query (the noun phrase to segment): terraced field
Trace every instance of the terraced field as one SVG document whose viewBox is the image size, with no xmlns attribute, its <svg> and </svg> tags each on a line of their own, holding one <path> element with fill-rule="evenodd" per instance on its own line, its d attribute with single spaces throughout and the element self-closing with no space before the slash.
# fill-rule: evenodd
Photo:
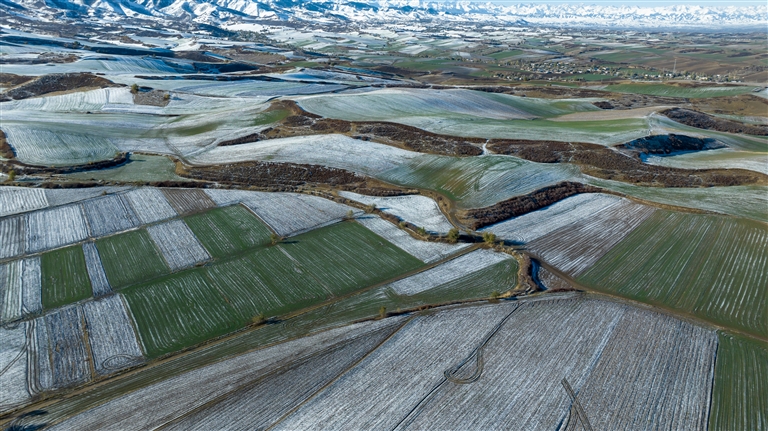
<svg viewBox="0 0 768 431">
<path fill-rule="evenodd" d="M 687 312 L 714 322 L 760 336 L 768 336 L 768 298 L 765 291 L 768 258 L 763 251 L 768 237 L 768 229 L 761 223 L 727 217 L 657 211 L 579 277 L 578 281 L 599 290 L 610 292 L 645 302 L 660 304 Z"/>
<path fill-rule="evenodd" d="M 720 332 L 713 393 L 713 406 L 710 414 L 709 429 L 714 431 L 742 429 L 765 429 L 768 425 L 768 418 L 765 414 L 768 409 L 768 386 L 766 382 L 768 374 L 768 345 L 726 332 Z"/>
<path fill-rule="evenodd" d="M 768 223 L 768 214 L 765 210 L 768 205 L 768 186 L 740 186 L 697 188 L 666 188 L 637 186 L 620 182 L 587 177 L 585 181 L 586 183 L 622 193 L 641 199 L 668 205 L 680 206 L 731 215 L 760 221 Z"/>
</svg>

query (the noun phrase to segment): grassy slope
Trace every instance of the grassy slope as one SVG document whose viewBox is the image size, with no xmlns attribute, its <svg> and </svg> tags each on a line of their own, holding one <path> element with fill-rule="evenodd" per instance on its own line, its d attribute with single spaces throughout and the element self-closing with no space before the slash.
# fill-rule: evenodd
<svg viewBox="0 0 768 431">
<path fill-rule="evenodd" d="M 81 245 L 77 245 L 45 253 L 41 257 L 42 287 L 42 302 L 45 309 L 55 308 L 87 298 L 92 295 L 91 285 L 87 272 L 84 254 Z"/>
<path fill-rule="evenodd" d="M 117 289 L 168 273 L 169 269 L 146 231 L 142 230 L 133 231 L 110 237 L 97 240 L 96 243 L 106 275 L 112 287 Z"/>
<path fill-rule="evenodd" d="M 759 430 L 768 428 L 768 345 L 739 336 L 721 332 L 719 336 L 719 344 L 716 364 L 712 404 L 709 425 L 710 430 L 716 431 L 739 430 Z"/>
<path fill-rule="evenodd" d="M 658 211 L 578 278 L 580 282 L 596 289 L 614 293 L 644 302 L 661 304 L 688 312 L 715 323 L 761 336 L 768 336 L 768 293 L 765 289 L 767 272 L 764 248 L 768 233 L 765 225 L 752 221 L 727 217 L 689 214 Z"/>
<path fill-rule="evenodd" d="M 251 213 L 243 207 L 238 205 L 214 210 L 205 213 L 187 217 L 185 221 L 198 239 L 214 258 L 226 257 L 256 246 L 269 244 L 271 231 Z"/>
</svg>

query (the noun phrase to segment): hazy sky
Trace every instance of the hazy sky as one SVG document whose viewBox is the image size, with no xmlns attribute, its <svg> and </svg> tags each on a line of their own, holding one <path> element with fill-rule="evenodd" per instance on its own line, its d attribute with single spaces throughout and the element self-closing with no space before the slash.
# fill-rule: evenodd
<svg viewBox="0 0 768 431">
<path fill-rule="evenodd" d="M 585 4 L 608 5 L 619 6 L 623 5 L 634 6 L 661 6 L 679 4 L 687 4 L 707 6 L 761 6 L 766 7 L 766 0 L 732 0 L 728 1 L 716 0 L 489 0 L 494 3 L 507 4 L 560 4 L 564 3 L 577 4 Z M 487 0 L 476 0 L 479 1 L 489 1 Z"/>
</svg>

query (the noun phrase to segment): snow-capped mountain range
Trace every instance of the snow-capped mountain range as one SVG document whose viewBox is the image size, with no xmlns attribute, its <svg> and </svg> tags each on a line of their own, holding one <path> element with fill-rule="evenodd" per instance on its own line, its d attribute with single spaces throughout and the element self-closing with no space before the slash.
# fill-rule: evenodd
<svg viewBox="0 0 768 431">
<path fill-rule="evenodd" d="M 734 7 L 714 7 L 690 5 L 678 5 L 661 7 L 616 6 L 560 4 L 529 4 L 507 5 L 464 1 L 440 2 L 417 0 L 97 0 L 0 0 L 0 5 L 6 12 L 5 16 L 14 15 L 36 19 L 85 19 L 117 21 L 128 18 L 163 21 L 170 20 L 188 20 L 203 24 L 223 26 L 244 22 L 271 21 L 283 21 L 349 24 L 414 22 L 481 22 L 576 27 L 616 27 L 642 29 L 681 28 L 690 29 L 747 28 L 765 28 L 768 23 L 768 6 Z"/>
</svg>

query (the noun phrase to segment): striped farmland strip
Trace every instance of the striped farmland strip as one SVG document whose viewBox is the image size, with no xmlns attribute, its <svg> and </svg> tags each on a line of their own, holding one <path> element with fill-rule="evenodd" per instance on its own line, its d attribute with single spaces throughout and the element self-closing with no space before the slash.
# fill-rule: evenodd
<svg viewBox="0 0 768 431">
<path fill-rule="evenodd" d="M 105 273 L 98 250 L 94 242 L 87 242 L 83 244 L 83 251 L 88 274 L 91 284 L 93 295 L 97 297 L 105 295 L 112 291 L 111 287 Z"/>
<path fill-rule="evenodd" d="M 163 255 L 165 259 L 172 271 L 189 267 L 201 262 L 208 260 L 210 256 L 197 239 L 194 234 L 186 224 L 181 220 L 174 220 L 166 223 L 147 227 L 147 231 L 154 242 Z"/>
</svg>

